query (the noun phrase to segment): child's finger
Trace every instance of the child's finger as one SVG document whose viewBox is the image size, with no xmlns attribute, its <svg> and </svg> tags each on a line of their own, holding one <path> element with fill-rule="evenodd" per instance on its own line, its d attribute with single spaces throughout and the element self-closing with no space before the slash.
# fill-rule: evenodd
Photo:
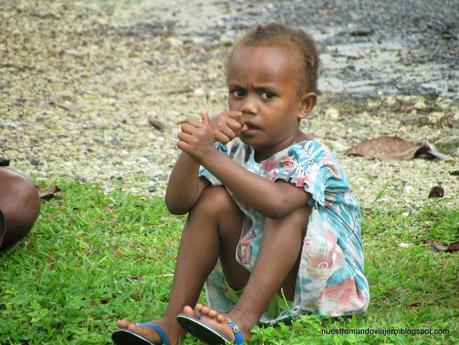
<svg viewBox="0 0 459 345">
<path fill-rule="evenodd" d="M 207 110 L 202 110 L 200 113 L 202 121 L 203 125 L 204 123 L 209 129 L 210 127 L 210 121 L 209 116 Z"/>
<path fill-rule="evenodd" d="M 237 111 L 231 110 L 227 112 L 227 115 L 232 118 L 238 121 L 240 121 L 242 117 L 242 113 L 241 111 Z"/>
<path fill-rule="evenodd" d="M 199 119 L 195 118 L 188 118 L 184 124 L 188 124 L 193 126 L 197 128 L 201 126 L 201 121 Z"/>
<path fill-rule="evenodd" d="M 186 143 L 182 141 L 179 141 L 177 144 L 177 146 L 180 150 L 184 152 L 189 153 L 191 152 L 191 150 L 190 146 Z"/>
<path fill-rule="evenodd" d="M 226 124 L 227 126 L 233 130 L 233 131 L 238 132 L 240 131 L 243 125 L 238 121 L 234 119 L 230 118 L 231 119 L 227 119 Z"/>
<path fill-rule="evenodd" d="M 226 144 L 230 142 L 231 141 L 230 137 L 229 137 L 225 134 L 221 132 L 216 132 L 214 136 L 215 136 L 215 140 L 223 144 Z"/>
<path fill-rule="evenodd" d="M 219 137 L 227 139 L 229 141 L 236 137 L 237 135 L 237 133 L 230 128 L 229 127 L 225 127 L 227 128 L 224 128 L 215 132 L 214 135 L 217 140 L 221 142 L 221 141 L 216 138 L 220 138 Z"/>
<path fill-rule="evenodd" d="M 190 143 L 190 142 L 193 137 L 193 135 L 182 131 L 178 133 L 177 137 L 181 142 Z"/>
<path fill-rule="evenodd" d="M 182 128 L 180 128 L 182 132 L 186 133 L 190 133 L 190 134 L 194 132 L 194 130 L 198 127 L 188 123 L 184 123 L 181 127 Z"/>
</svg>

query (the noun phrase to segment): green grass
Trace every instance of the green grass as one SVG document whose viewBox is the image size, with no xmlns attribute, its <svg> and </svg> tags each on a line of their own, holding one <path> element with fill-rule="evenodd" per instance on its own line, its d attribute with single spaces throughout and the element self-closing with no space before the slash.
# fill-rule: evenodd
<svg viewBox="0 0 459 345">
<path fill-rule="evenodd" d="M 185 218 L 169 215 L 162 200 L 130 195 L 117 190 L 106 197 L 97 186 L 88 184 L 81 185 L 70 181 L 60 181 L 61 192 L 54 198 L 43 203 L 39 221 L 26 239 L 0 256 L 0 344 L 110 344 L 110 335 L 116 319 L 125 318 L 141 321 L 159 317 L 166 307 L 180 234 Z M 457 324 L 459 295 L 457 274 L 458 254 L 439 253 L 432 250 L 429 240 L 436 239 L 448 244 L 458 237 L 459 211 L 443 207 L 441 199 L 432 201 L 423 208 L 406 217 L 406 209 L 381 209 L 377 207 L 364 210 L 363 232 L 366 251 L 366 273 L 370 283 L 372 300 L 366 315 L 335 320 L 306 316 L 289 326 L 281 325 L 277 328 L 256 328 L 252 344 L 449 344 L 459 343 Z M 401 329 L 448 329 L 450 335 L 323 335 L 323 330 L 374 330 Z M 183 344 L 199 344 L 188 336 Z M 400 247 L 399 243 L 409 243 L 407 248 Z"/>
</svg>

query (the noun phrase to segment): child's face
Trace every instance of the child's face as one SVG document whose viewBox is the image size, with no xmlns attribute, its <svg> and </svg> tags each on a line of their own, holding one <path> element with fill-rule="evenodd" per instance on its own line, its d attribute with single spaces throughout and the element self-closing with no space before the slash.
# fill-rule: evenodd
<svg viewBox="0 0 459 345">
<path fill-rule="evenodd" d="M 280 146 L 298 133 L 299 119 L 306 116 L 304 104 L 304 95 L 300 91 L 301 75 L 302 71 L 299 53 L 292 48 L 273 46 L 261 47 L 242 47 L 237 49 L 229 63 L 227 79 L 229 91 L 228 101 L 230 110 L 235 110 L 243 112 L 243 119 L 248 128 L 240 134 L 240 138 L 247 144 L 257 149 Z"/>
</svg>

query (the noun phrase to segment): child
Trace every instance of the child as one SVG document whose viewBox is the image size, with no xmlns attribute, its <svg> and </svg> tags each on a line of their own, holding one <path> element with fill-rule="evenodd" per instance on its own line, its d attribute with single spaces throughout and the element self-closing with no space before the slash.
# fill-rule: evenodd
<svg viewBox="0 0 459 345">
<path fill-rule="evenodd" d="M 31 181 L 24 176 L 12 170 L 6 168 L 0 167 L 0 252 L 7 249 L 27 235 L 33 226 L 39 215 L 40 206 L 40 202 L 37 188 L 33 185 Z"/>
<path fill-rule="evenodd" d="M 360 237 L 360 216 L 358 204 L 343 172 L 332 153 L 299 129 L 300 123 L 314 108 L 318 94 L 317 85 L 318 56 L 312 39 L 301 30 L 297 30 L 278 24 L 254 27 L 239 40 L 229 55 L 226 65 L 229 109 L 210 120 L 206 112 L 201 112 L 201 121 L 190 119 L 182 126 L 177 146 L 183 151 L 171 174 L 166 194 L 166 204 L 173 214 L 189 213 L 180 244 L 175 275 L 168 307 L 163 319 L 145 324 L 134 324 L 124 320 L 118 321 L 119 330 L 112 335 L 116 344 L 177 344 L 185 329 L 208 344 L 241 343 L 251 335 L 250 331 L 258 322 L 272 323 L 304 313 L 338 316 L 364 312 L 368 306 L 369 294 L 367 281 L 363 274 L 363 250 Z M 196 304 L 205 281 L 209 307 Z"/>
</svg>

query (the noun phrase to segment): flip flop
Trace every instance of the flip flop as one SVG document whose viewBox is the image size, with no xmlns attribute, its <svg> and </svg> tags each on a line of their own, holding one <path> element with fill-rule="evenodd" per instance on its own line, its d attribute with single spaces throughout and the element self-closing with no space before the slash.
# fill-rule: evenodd
<svg viewBox="0 0 459 345">
<path fill-rule="evenodd" d="M 244 343 L 244 338 L 238 326 L 228 318 L 226 320 L 228 324 L 232 330 L 235 338 L 234 342 L 230 339 L 229 339 L 224 335 L 210 327 L 204 323 L 198 318 L 182 314 L 177 315 L 177 320 L 182 327 L 187 331 L 202 341 L 208 344 L 214 345 L 227 344 L 231 344 L 240 345 Z"/>
<path fill-rule="evenodd" d="M 126 329 L 119 329 L 112 333 L 112 338 L 113 342 L 117 345 L 160 345 L 162 344 L 167 345 L 171 345 L 167 335 L 161 328 L 161 327 L 154 323 L 150 322 L 140 323 L 136 325 L 152 328 L 160 336 L 161 342 L 157 343 L 158 342 L 152 342 L 140 335 L 134 332 L 130 331 Z"/>
</svg>

